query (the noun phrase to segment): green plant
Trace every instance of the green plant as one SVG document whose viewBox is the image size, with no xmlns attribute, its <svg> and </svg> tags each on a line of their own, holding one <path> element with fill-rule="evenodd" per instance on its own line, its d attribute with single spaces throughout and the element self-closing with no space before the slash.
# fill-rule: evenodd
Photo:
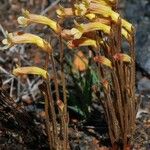
<svg viewBox="0 0 150 150">
<path fill-rule="evenodd" d="M 60 6 L 58 10 L 56 11 L 60 22 L 65 22 L 66 18 L 72 18 L 76 19 L 74 27 L 71 29 L 65 29 L 58 23 L 44 16 L 29 13 L 27 10 L 23 12 L 24 15 L 18 18 L 19 24 L 26 26 L 33 23 L 38 23 L 47 25 L 56 33 L 60 46 L 60 56 L 59 63 L 61 70 L 61 84 L 63 91 L 63 96 L 60 98 L 59 89 L 58 76 L 55 63 L 56 63 L 53 53 L 54 53 L 52 46 L 48 42 L 37 36 L 27 33 L 19 34 L 21 33 L 12 34 L 8 34 L 7 39 L 3 40 L 3 44 L 8 45 L 9 47 L 15 44 L 28 43 L 36 44 L 38 46 L 46 53 L 45 65 L 44 69 L 31 66 L 32 67 L 19 67 L 13 71 L 15 75 L 30 74 L 36 74 L 43 77 L 44 83 L 40 88 L 45 98 L 46 127 L 49 141 L 50 149 L 62 149 L 64 150 L 69 149 L 68 142 L 68 121 L 67 102 L 65 70 L 64 42 L 69 49 L 80 51 L 79 50 L 84 46 L 88 53 L 82 58 L 74 62 L 75 68 L 79 73 L 73 73 L 72 76 L 75 82 L 79 79 L 76 90 L 80 89 L 82 91 L 82 95 L 86 100 L 84 106 L 77 103 L 75 98 L 70 93 L 70 97 L 80 113 L 85 117 L 88 113 L 88 108 L 91 103 L 91 92 L 92 80 L 95 76 L 99 81 L 98 86 L 102 86 L 103 97 L 99 97 L 99 91 L 94 91 L 100 100 L 105 112 L 106 120 L 108 124 L 109 133 L 113 149 L 121 149 L 125 150 L 128 144 L 130 144 L 130 139 L 134 131 L 135 125 L 135 118 L 138 102 L 135 96 L 135 60 L 134 37 L 134 29 L 132 25 L 121 17 L 117 11 L 117 7 L 118 5 L 116 0 L 82 0 L 75 3 L 73 2 L 71 7 L 67 8 Z M 49 74 L 49 65 L 50 63 L 53 74 L 53 79 L 55 87 L 55 95 L 56 99 L 52 96 L 52 92 L 49 83 L 51 74 Z M 128 43 L 128 50 L 123 50 L 122 43 L 124 41 Z M 96 76 L 94 72 L 91 71 L 95 68 L 98 73 L 98 78 Z M 58 109 L 59 115 L 59 120 L 57 117 L 56 109 Z M 84 72 L 85 76 L 81 76 L 81 72 Z M 56 103 L 58 107 L 54 107 Z"/>
</svg>

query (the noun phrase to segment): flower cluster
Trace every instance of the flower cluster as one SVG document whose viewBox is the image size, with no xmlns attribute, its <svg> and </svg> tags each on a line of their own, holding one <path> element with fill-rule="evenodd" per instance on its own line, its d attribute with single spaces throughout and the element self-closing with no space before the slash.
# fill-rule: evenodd
<svg viewBox="0 0 150 150">
<path fill-rule="evenodd" d="M 18 23 L 23 26 L 27 26 L 33 23 L 37 23 L 41 24 L 46 25 L 52 29 L 55 33 L 60 35 L 67 41 L 67 45 L 70 49 L 88 46 L 90 46 L 95 50 L 105 45 L 110 52 L 111 49 L 107 41 L 109 36 L 113 34 L 112 24 L 120 25 L 121 27 L 120 32 L 123 37 L 129 42 L 132 40 L 133 28 L 132 24 L 121 18 L 120 14 L 115 11 L 114 7 L 116 4 L 116 0 L 81 0 L 76 2 L 73 6 L 69 8 L 65 8 L 60 5 L 56 12 L 59 18 L 78 17 L 82 18 L 87 20 L 83 23 L 74 22 L 75 26 L 71 29 L 64 29 L 55 21 L 45 16 L 33 14 L 26 10 L 23 10 L 23 16 L 18 17 Z M 38 36 L 30 33 L 11 33 L 7 35 L 7 39 L 2 40 L 4 44 L 10 47 L 15 44 L 30 43 L 34 44 L 40 47 L 44 51 L 48 53 L 52 53 L 52 48 L 50 44 L 46 41 Z M 113 67 L 112 61 L 121 61 L 130 63 L 131 59 L 129 55 L 118 52 L 115 53 L 107 58 L 107 56 L 96 56 L 93 60 L 106 66 Z M 91 37 L 87 36 L 94 34 L 104 34 L 103 38 L 94 38 L 98 36 Z M 80 62 L 81 66 L 83 65 L 81 60 Z M 77 66 L 77 61 L 76 64 Z"/>
<path fill-rule="evenodd" d="M 62 32 L 62 36 L 65 39 L 69 40 L 67 43 L 68 47 L 72 49 L 73 48 L 77 48 L 85 46 L 92 46 L 94 50 L 95 49 L 96 49 L 100 46 L 104 44 L 107 48 L 109 52 L 111 48 L 107 42 L 108 37 L 112 36 L 112 34 L 115 34 L 111 24 L 115 24 L 119 26 L 120 26 L 120 34 L 126 39 L 129 44 L 132 40 L 132 36 L 134 31 L 133 28 L 132 24 L 127 21 L 120 16 L 120 15 L 114 8 L 116 4 L 116 0 L 80 0 L 75 3 L 73 7 L 67 8 L 65 8 L 60 5 L 56 12 L 59 18 L 64 18 L 62 19 L 74 17 L 81 18 L 86 20 L 86 23 L 74 21 L 75 26 L 71 29 L 64 29 Z M 116 55 L 114 52 L 112 56 L 111 57 L 110 55 L 108 60 L 107 56 L 99 56 L 94 58 L 94 62 L 95 61 L 111 68 L 114 66 L 111 62 L 113 58 L 113 61 L 117 61 L 119 60 L 123 62 L 127 62 L 130 63 L 131 59 L 129 55 L 125 54 L 117 54 L 122 52 L 120 51 L 116 51 Z M 89 39 L 88 34 L 92 34 L 95 33 L 104 34 L 104 38 L 98 39 L 94 38 L 90 38 Z"/>
<path fill-rule="evenodd" d="M 45 16 L 33 14 L 26 10 L 23 10 L 23 15 L 17 18 L 17 20 L 20 25 L 24 27 L 34 23 L 48 26 L 59 39 L 60 43 L 66 41 L 64 42 L 69 49 L 75 50 L 74 54 L 74 58 L 72 62 L 72 67 L 75 71 L 84 72 L 96 66 L 99 73 L 104 91 L 104 95 L 106 99 L 105 105 L 106 111 L 106 115 L 109 123 L 108 126 L 112 143 L 121 143 L 116 141 L 122 136 L 122 139 L 129 134 L 125 128 L 124 132 L 124 128 L 127 124 L 129 128 L 128 121 L 133 125 L 134 118 L 133 120 L 134 115 L 133 110 L 131 113 L 131 118 L 123 124 L 122 118 L 128 119 L 130 116 L 127 111 L 135 103 L 131 101 L 135 99 L 134 90 L 135 83 L 134 78 L 135 62 L 134 39 L 134 29 L 133 25 L 121 17 L 117 10 L 117 0 L 76 0 L 71 7 L 65 8 L 60 5 L 56 12 L 58 18 L 62 24 L 67 18 L 74 19 L 74 24 L 68 30 L 56 21 Z M 62 150 L 67 150 L 67 121 L 62 120 L 67 116 L 67 106 L 65 90 L 65 81 L 63 63 L 63 57 L 64 57 L 62 45 L 60 47 L 60 57 L 62 76 L 61 75 L 63 87 L 64 100 L 60 100 L 57 79 L 57 73 L 56 73 L 54 60 L 52 55 L 54 51 L 50 43 L 37 35 L 29 33 L 8 33 L 6 38 L 1 42 L 5 45 L 4 48 L 8 48 L 17 44 L 33 44 L 39 47 L 46 54 L 45 69 L 34 66 L 23 67 L 19 67 L 13 70 L 13 74 L 16 76 L 27 74 L 32 74 L 41 76 L 44 80 L 48 81 L 46 86 L 49 87 L 48 61 L 51 61 L 54 78 L 58 108 L 61 110 L 60 116 L 63 117 L 61 120 L 64 127 L 62 127 L 65 133 L 64 137 L 65 148 Z M 58 138 L 56 121 L 55 110 L 52 102 L 49 106 L 52 115 L 51 121 L 53 122 L 48 124 L 54 126 L 47 131 L 54 136 L 49 136 L 49 140 L 54 141 L 51 149 L 56 149 L 54 145 L 60 145 L 56 142 Z M 122 41 L 126 41 L 129 45 L 129 50 L 124 51 Z M 86 55 L 82 50 L 83 46 L 87 50 Z M 47 99 L 51 94 L 48 93 Z M 61 114 L 64 110 L 64 116 Z M 126 109 L 122 109 L 123 105 Z"/>
<path fill-rule="evenodd" d="M 8 46 L 6 47 L 8 48 L 14 45 L 19 44 L 26 44 L 24 43 L 34 44 L 41 48 L 41 50 L 47 53 L 48 53 L 48 55 L 52 53 L 52 47 L 49 42 L 48 42 L 42 38 L 36 35 L 29 33 L 22 33 L 19 32 L 15 33 L 9 33 L 7 34 L 7 38 L 2 41 L 3 44 Z M 33 23 L 37 23 L 49 26 L 55 33 L 60 34 L 61 30 L 61 28 L 57 22 L 52 20 L 47 17 L 39 15 L 33 14 L 32 14 L 28 11 L 27 10 L 23 10 L 23 16 L 18 17 L 18 19 L 17 20 L 19 24 L 23 26 L 27 26 Z M 14 69 L 13 74 L 17 76 L 25 74 L 35 74 L 40 76 L 44 78 L 44 79 L 48 79 L 48 75 L 47 71 L 41 68 L 32 66 L 33 67 L 21 67 Z"/>
</svg>

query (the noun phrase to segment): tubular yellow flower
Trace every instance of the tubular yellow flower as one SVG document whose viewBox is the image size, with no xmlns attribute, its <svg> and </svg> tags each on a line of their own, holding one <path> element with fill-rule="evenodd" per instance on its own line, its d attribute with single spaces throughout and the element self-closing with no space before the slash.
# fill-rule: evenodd
<svg viewBox="0 0 150 150">
<path fill-rule="evenodd" d="M 46 52 L 50 53 L 52 50 L 52 48 L 50 44 L 38 36 L 37 36 L 33 34 L 27 33 L 19 34 L 15 34 L 9 33 L 7 39 L 5 39 L 1 42 L 3 42 L 3 44 L 11 46 L 16 44 L 20 44 L 29 43 L 34 44 L 38 46 L 44 50 Z"/>
<path fill-rule="evenodd" d="M 97 48 L 97 45 L 95 40 L 87 38 L 80 38 L 82 39 L 77 39 L 69 41 L 67 44 L 68 47 L 72 49 L 72 48 L 84 46 L 94 46 L 92 47 Z"/>
<path fill-rule="evenodd" d="M 121 32 L 124 37 L 127 41 L 130 41 L 131 39 L 131 35 L 123 28 L 121 28 Z"/>
<path fill-rule="evenodd" d="M 19 67 L 13 70 L 13 74 L 16 76 L 24 75 L 29 74 L 38 75 L 46 79 L 48 78 L 48 74 L 47 71 L 38 67 L 30 66 L 32 67 Z"/>
<path fill-rule="evenodd" d="M 75 23 L 77 27 L 76 28 L 72 28 L 71 31 L 71 33 L 74 37 L 74 39 L 79 39 L 82 35 L 83 34 L 91 31 L 102 30 L 104 33 L 109 34 L 110 32 L 110 26 L 108 26 L 99 22 L 95 22 L 84 24 L 79 24 L 75 22 Z"/>
<path fill-rule="evenodd" d="M 113 56 L 115 60 L 120 61 L 131 63 L 132 60 L 130 56 L 126 54 L 120 53 L 118 53 Z"/>
<path fill-rule="evenodd" d="M 72 36 L 73 34 L 74 39 L 78 39 L 81 38 L 82 34 L 84 33 L 83 30 L 80 29 L 80 30 L 76 28 L 72 28 L 71 31 Z"/>
<path fill-rule="evenodd" d="M 133 29 L 133 25 L 124 19 L 121 19 L 121 23 L 122 27 L 124 27 L 128 32 L 132 33 Z"/>
<path fill-rule="evenodd" d="M 44 16 L 40 15 L 33 14 L 29 13 L 30 12 L 26 10 L 24 11 L 23 12 L 23 16 L 20 16 L 18 19 L 18 23 L 24 26 L 28 26 L 26 25 L 33 23 L 38 23 L 42 24 L 47 25 L 57 33 L 60 33 L 61 32 L 61 28 L 58 23 Z"/>
<path fill-rule="evenodd" d="M 98 14 L 101 15 L 105 17 L 111 17 L 111 19 L 115 22 L 117 22 L 120 15 L 112 10 L 110 7 L 99 4 L 94 3 L 90 3 L 89 9 L 88 9 L 90 13 Z"/>
<path fill-rule="evenodd" d="M 95 56 L 94 59 L 94 61 L 109 67 L 112 68 L 112 64 L 110 60 L 107 58 L 103 56 Z"/>
<path fill-rule="evenodd" d="M 68 39 L 73 39 L 71 38 L 76 39 L 80 39 L 83 34 L 86 34 L 91 31 L 94 31 L 94 29 L 92 29 L 89 31 L 88 29 L 87 31 L 85 27 L 84 29 L 84 25 L 82 30 L 82 26 L 84 24 L 80 24 L 82 25 L 79 25 L 75 28 L 70 29 L 72 30 L 63 30 L 63 32 L 61 34 L 63 38 Z M 111 23 L 106 19 L 97 19 L 96 22 L 98 22 L 104 25 L 104 24 L 108 24 L 104 26 L 107 26 L 107 29 L 109 32 L 108 33 L 108 35 L 110 31 L 108 30 L 110 30 L 111 29 L 109 25 Z M 126 40 L 129 41 L 131 40 L 131 35 L 123 28 L 121 28 L 121 33 Z M 91 32 L 90 34 L 92 34 Z M 98 26 L 97 27 L 98 29 Z M 95 29 L 96 31 L 96 28 Z"/>
</svg>

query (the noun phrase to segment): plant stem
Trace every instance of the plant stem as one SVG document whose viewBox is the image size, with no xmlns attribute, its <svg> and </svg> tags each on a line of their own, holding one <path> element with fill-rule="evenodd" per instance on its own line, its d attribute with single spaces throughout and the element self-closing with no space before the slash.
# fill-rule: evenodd
<svg viewBox="0 0 150 150">
<path fill-rule="evenodd" d="M 61 34 L 60 37 L 60 56 L 61 72 L 61 77 L 63 89 L 63 97 L 64 105 L 63 120 L 64 135 L 63 139 L 64 137 L 63 141 L 64 139 L 64 144 L 63 146 L 64 150 L 67 150 L 68 144 L 68 120 L 67 105 L 67 101 L 66 88 L 66 84 L 64 70 L 64 51 L 62 39 Z"/>
<path fill-rule="evenodd" d="M 51 119 L 52 125 L 52 129 L 49 129 L 53 131 L 52 132 L 53 138 L 52 136 L 53 142 L 53 148 L 57 150 L 58 144 L 58 134 L 57 127 L 56 114 L 54 105 L 54 101 L 52 95 L 49 78 L 49 75 L 48 78 L 45 82 L 46 84 L 46 90 L 47 88 L 46 94 L 49 104 L 49 111 L 50 109 L 49 115 Z M 49 55 L 47 55 L 46 58 L 46 62 L 45 67 L 47 70 L 48 72 L 49 57 Z"/>
</svg>

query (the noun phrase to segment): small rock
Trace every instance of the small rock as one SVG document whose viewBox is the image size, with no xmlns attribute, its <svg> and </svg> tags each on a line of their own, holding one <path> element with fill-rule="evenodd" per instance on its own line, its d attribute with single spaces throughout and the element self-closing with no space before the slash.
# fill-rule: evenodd
<svg viewBox="0 0 150 150">
<path fill-rule="evenodd" d="M 23 95 L 22 97 L 22 101 L 27 104 L 30 105 L 33 103 L 33 102 L 30 96 L 26 95 Z"/>
<path fill-rule="evenodd" d="M 150 89 L 150 81 L 147 77 L 143 77 L 138 83 L 138 89 L 140 92 L 145 91 L 149 91 Z"/>
</svg>

